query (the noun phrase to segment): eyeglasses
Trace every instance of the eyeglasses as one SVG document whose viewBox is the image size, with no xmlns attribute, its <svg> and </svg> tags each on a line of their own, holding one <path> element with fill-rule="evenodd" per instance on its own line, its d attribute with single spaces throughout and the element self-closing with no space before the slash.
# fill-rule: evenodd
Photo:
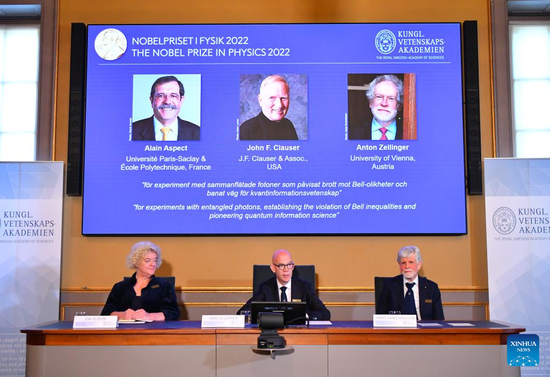
<svg viewBox="0 0 550 377">
<path fill-rule="evenodd" d="M 386 99 L 388 103 L 394 104 L 397 100 L 396 97 L 391 96 L 375 95 L 374 97 L 374 101 L 378 103 L 379 103 L 383 102 L 384 98 Z"/>
<path fill-rule="evenodd" d="M 180 95 L 177 93 L 172 93 L 168 94 L 164 93 L 156 93 L 153 97 L 157 100 L 164 100 L 167 98 L 178 100 L 180 99 Z"/>
<path fill-rule="evenodd" d="M 285 264 L 274 264 L 278 269 L 282 271 L 285 267 L 289 270 L 293 270 L 295 266 L 295 265 L 292 261 L 291 263 Z"/>
</svg>

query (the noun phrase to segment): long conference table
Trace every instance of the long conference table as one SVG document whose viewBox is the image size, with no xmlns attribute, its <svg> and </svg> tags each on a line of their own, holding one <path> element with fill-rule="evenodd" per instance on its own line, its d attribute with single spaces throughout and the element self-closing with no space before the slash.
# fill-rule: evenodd
<svg viewBox="0 0 550 377">
<path fill-rule="evenodd" d="M 172 376 L 262 376 L 399 376 L 483 376 L 520 376 L 520 368 L 508 366 L 506 358 L 507 336 L 525 331 L 522 327 L 492 321 L 469 322 L 435 321 L 417 328 L 373 328 L 371 321 L 334 322 L 329 326 L 293 327 L 278 331 L 286 339 L 287 349 L 273 353 L 255 349 L 260 330 L 254 326 L 234 329 L 214 328 L 201 328 L 200 322 L 192 321 L 157 322 L 142 324 L 120 324 L 116 330 L 74 330 L 71 321 L 63 321 L 29 327 L 21 330 L 27 337 L 26 377 L 75 376 L 116 376 L 147 377 L 165 375 Z"/>
</svg>

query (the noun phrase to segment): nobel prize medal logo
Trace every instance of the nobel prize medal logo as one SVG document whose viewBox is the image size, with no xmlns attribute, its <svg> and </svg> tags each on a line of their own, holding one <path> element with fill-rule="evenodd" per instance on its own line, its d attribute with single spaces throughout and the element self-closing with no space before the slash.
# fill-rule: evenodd
<svg viewBox="0 0 550 377">
<path fill-rule="evenodd" d="M 378 32 L 375 39 L 375 45 L 378 51 L 383 54 L 389 54 L 395 49 L 396 45 L 396 38 L 394 34 L 389 30 L 385 29 Z"/>
<path fill-rule="evenodd" d="M 494 212 L 493 219 L 493 225 L 496 231 L 504 235 L 510 234 L 514 230 L 516 226 L 516 217 L 514 213 L 510 208 L 506 207 L 500 207 Z"/>
<path fill-rule="evenodd" d="M 126 52 L 127 46 L 127 40 L 124 34 L 120 31 L 113 28 L 109 28 L 104 30 L 99 33 L 95 40 L 94 46 L 96 52 L 102 59 L 111 61 L 119 59 Z"/>
</svg>

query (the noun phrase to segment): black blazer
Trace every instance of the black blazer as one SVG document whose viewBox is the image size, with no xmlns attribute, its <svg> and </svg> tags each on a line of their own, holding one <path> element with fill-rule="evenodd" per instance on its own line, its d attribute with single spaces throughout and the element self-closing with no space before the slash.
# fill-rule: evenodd
<svg viewBox="0 0 550 377">
<path fill-rule="evenodd" d="M 289 119 L 285 118 L 278 122 L 269 120 L 261 111 L 257 116 L 246 121 L 239 127 L 239 140 L 298 140 L 298 138 L 294 125 Z"/>
<path fill-rule="evenodd" d="M 299 299 L 300 300 L 307 303 L 306 312 L 311 320 L 330 320 L 331 313 L 317 296 L 311 284 L 304 280 L 293 277 L 291 283 L 292 287 L 291 291 L 292 295 L 291 300 Z M 278 286 L 277 288 L 276 276 L 260 284 L 257 291 L 237 313 L 238 315 L 243 310 L 251 310 L 251 301 L 279 301 Z"/>
<path fill-rule="evenodd" d="M 440 291 L 436 283 L 424 277 L 418 276 L 420 310 L 421 320 L 444 320 L 444 316 Z M 379 303 L 376 309 L 376 314 L 388 314 L 389 311 L 402 311 L 404 298 L 403 275 L 399 275 L 385 281 L 383 287 Z"/>
<path fill-rule="evenodd" d="M 156 278 L 154 274 L 148 285 L 141 290 L 142 304 L 142 308 L 149 313 L 163 312 L 165 316 L 165 320 L 178 320 L 180 316 L 180 311 L 177 302 L 175 291 L 171 284 L 162 279 Z M 136 283 L 135 272 L 133 276 L 115 284 L 112 289 L 109 295 L 106 303 L 100 315 L 109 315 L 113 312 L 118 311 L 124 311 L 132 307 L 133 298 L 137 296 L 133 287 Z"/>
<path fill-rule="evenodd" d="M 137 121 L 132 124 L 132 141 L 138 141 L 142 140 L 149 141 L 155 141 L 155 136 L 153 116 L 152 117 Z M 178 141 L 187 140 L 200 140 L 200 127 L 190 122 L 183 120 L 178 117 Z"/>
</svg>

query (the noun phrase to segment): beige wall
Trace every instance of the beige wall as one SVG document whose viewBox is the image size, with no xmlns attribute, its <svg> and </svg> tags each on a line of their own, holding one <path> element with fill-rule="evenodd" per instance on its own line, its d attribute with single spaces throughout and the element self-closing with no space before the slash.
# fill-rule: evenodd
<svg viewBox="0 0 550 377">
<path fill-rule="evenodd" d="M 397 250 L 405 244 L 415 244 L 422 250 L 424 259 L 423 274 L 438 282 L 442 288 L 481 288 L 487 285 L 484 204 L 484 197 L 467 197 L 468 234 L 464 236 L 438 237 L 151 237 L 147 238 L 162 246 L 164 263 L 158 275 L 176 275 L 178 287 L 251 287 L 251 264 L 268 263 L 272 252 L 279 247 L 290 250 L 296 263 L 316 264 L 319 290 L 372 288 L 374 275 L 386 276 L 398 273 L 395 257 Z M 95 23 L 278 23 L 363 22 L 461 22 L 467 20 L 478 20 L 482 140 L 482 155 L 491 158 L 493 148 L 491 82 L 489 4 L 484 0 L 438 1 L 429 0 L 382 2 L 359 0 L 330 1 L 326 0 L 259 2 L 244 0 L 210 0 L 161 3 L 149 1 L 94 0 L 59 0 L 59 35 L 58 76 L 56 106 L 56 160 L 66 161 L 69 87 L 70 29 L 72 22 Z M 81 287 L 99 288 L 108 287 L 130 273 L 124 266 L 124 258 L 132 244 L 143 237 L 85 237 L 81 235 L 82 198 L 64 198 L 64 229 L 62 265 L 62 288 L 66 290 Z"/>
</svg>

